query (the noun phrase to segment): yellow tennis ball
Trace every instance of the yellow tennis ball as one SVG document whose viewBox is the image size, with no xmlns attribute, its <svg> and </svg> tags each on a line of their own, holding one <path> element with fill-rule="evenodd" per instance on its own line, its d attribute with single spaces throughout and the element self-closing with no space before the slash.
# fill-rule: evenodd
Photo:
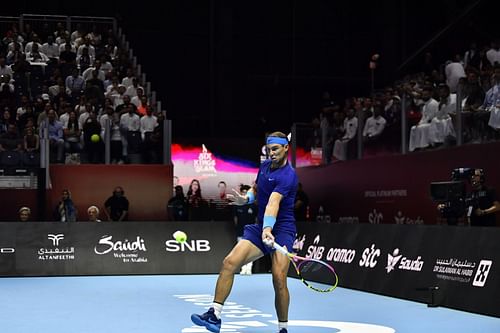
<svg viewBox="0 0 500 333">
<path fill-rule="evenodd" d="M 91 137 L 91 141 L 94 143 L 95 143 L 99 142 L 100 138 L 101 137 L 97 134 L 93 134 Z"/>
<path fill-rule="evenodd" d="M 175 232 L 174 231 L 173 236 L 177 242 L 182 243 L 186 242 L 187 240 L 187 234 L 184 232 L 179 230 Z"/>
</svg>

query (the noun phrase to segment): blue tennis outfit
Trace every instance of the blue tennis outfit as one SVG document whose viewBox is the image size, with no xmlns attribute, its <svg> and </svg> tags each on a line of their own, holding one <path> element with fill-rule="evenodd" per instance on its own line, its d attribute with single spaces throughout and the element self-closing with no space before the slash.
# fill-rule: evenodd
<svg viewBox="0 0 500 333">
<path fill-rule="evenodd" d="M 296 229 L 294 213 L 295 196 L 298 184 L 298 178 L 295 171 L 288 162 L 283 168 L 271 169 L 271 160 L 269 159 L 261 164 L 257 178 L 258 224 L 246 225 L 244 230 L 243 239 L 248 240 L 258 247 L 264 254 L 269 254 L 272 250 L 262 242 L 262 227 L 265 210 L 272 192 L 276 192 L 281 194 L 282 198 L 275 223 L 272 232 L 275 238 L 276 243 L 286 247 L 288 250 L 292 249 L 296 234 Z"/>
</svg>

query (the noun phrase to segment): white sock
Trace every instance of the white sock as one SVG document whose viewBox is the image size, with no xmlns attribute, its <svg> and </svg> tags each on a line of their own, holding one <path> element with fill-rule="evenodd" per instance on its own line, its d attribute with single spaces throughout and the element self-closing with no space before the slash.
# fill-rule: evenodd
<svg viewBox="0 0 500 333">
<path fill-rule="evenodd" d="M 217 303 L 218 302 L 213 302 L 212 306 L 214 309 L 215 317 L 216 315 L 217 319 L 220 319 L 221 313 L 223 308 L 223 304 Z"/>
<path fill-rule="evenodd" d="M 287 325 L 288 323 L 287 321 L 283 322 L 279 321 L 278 324 L 278 330 L 281 330 L 283 328 L 287 329 Z"/>
</svg>

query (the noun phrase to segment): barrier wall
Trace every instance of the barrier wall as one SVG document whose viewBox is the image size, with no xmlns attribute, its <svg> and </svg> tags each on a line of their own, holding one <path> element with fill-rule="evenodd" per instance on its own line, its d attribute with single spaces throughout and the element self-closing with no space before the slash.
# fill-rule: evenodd
<svg viewBox="0 0 500 333">
<path fill-rule="evenodd" d="M 439 287 L 435 292 L 435 303 L 443 306 L 500 317 L 500 228 L 432 226 L 380 225 L 361 224 L 357 225 L 316 223 L 299 223 L 299 231 L 295 245 L 299 255 L 312 257 L 330 262 L 335 268 L 339 276 L 341 286 L 401 298 L 428 303 L 432 302 L 429 287 Z"/>
<path fill-rule="evenodd" d="M 319 206 L 323 206 L 325 213 L 332 222 L 346 223 L 434 224 L 442 221 L 436 207 L 430 196 L 430 182 L 449 181 L 453 169 L 461 167 L 483 168 L 486 176 L 486 185 L 495 188 L 500 198 L 500 173 L 498 172 L 500 164 L 500 142 L 494 142 L 480 145 L 467 145 L 445 149 L 412 153 L 407 155 L 399 155 L 375 157 L 362 160 L 341 162 L 326 166 L 298 168 L 297 172 L 306 192 L 309 196 L 311 217 L 315 221 Z M 500 225 L 500 214 L 497 214 L 497 224 Z"/>
<path fill-rule="evenodd" d="M 223 259 L 235 243 L 236 238 L 233 224 L 229 222 L 167 222 L 92 223 L 88 222 L 64 223 L 57 222 L 33 223 L 0 223 L 0 275 L 7 276 L 97 275 L 130 274 L 173 274 L 218 273 Z M 171 235 L 177 230 L 184 230 L 188 235 L 188 241 L 182 245 L 176 242 Z"/>
<path fill-rule="evenodd" d="M 500 298 L 500 228 L 430 226 L 382 225 L 361 224 L 357 225 L 316 223 L 299 223 L 295 249 L 301 255 L 328 261 L 334 266 L 339 276 L 340 286 L 427 303 L 431 302 L 429 288 L 437 287 L 434 302 L 443 306 L 500 317 L 498 302 Z M 218 273 L 223 259 L 235 243 L 234 225 L 230 222 L 168 222 L 91 223 L 87 222 L 65 223 L 0 223 L 0 276 L 104 275 L 121 274 L 179 274 Z M 177 230 L 184 230 L 190 239 L 184 245 L 178 244 L 171 235 Z"/>
</svg>

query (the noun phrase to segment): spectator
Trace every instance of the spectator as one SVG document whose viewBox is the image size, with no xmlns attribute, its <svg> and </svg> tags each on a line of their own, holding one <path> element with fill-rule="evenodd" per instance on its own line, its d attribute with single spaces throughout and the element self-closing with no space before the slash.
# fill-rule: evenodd
<svg viewBox="0 0 500 333">
<path fill-rule="evenodd" d="M 173 197 L 168 201 L 167 207 L 168 221 L 187 221 L 188 217 L 188 212 L 186 198 L 183 192 L 182 186 L 178 185 L 174 187 L 175 193 Z"/>
<path fill-rule="evenodd" d="M 0 135 L 0 151 L 18 151 L 22 150 L 23 143 L 23 139 L 18 133 L 18 132 L 17 128 L 15 124 L 9 124 L 8 127 L 7 132 Z"/>
<path fill-rule="evenodd" d="M 217 221 L 231 221 L 231 211 L 229 205 L 230 201 L 228 198 L 226 193 L 227 185 L 223 180 L 218 183 L 218 193 L 216 197 L 210 200 L 210 206 L 211 210 L 212 220 Z"/>
<path fill-rule="evenodd" d="M 93 205 L 89 207 L 88 207 L 87 211 L 88 217 L 88 221 L 91 222 L 101 222 L 101 220 L 99 218 L 99 209 L 97 206 Z"/>
<path fill-rule="evenodd" d="M 39 151 L 39 148 L 40 142 L 38 134 L 35 133 L 33 127 L 28 127 L 25 129 L 24 142 L 24 150 L 29 153 L 34 153 Z"/>
<path fill-rule="evenodd" d="M 356 137 L 358 125 L 358 120 L 355 116 L 355 110 L 351 108 L 347 112 L 347 116 L 344 120 L 344 134 L 341 138 L 336 140 L 333 151 L 333 156 L 339 160 L 346 160 L 349 155 L 353 155 L 354 149 L 355 140 L 352 140 Z"/>
<path fill-rule="evenodd" d="M 67 189 L 62 190 L 62 197 L 57 205 L 54 213 L 54 217 L 55 221 L 66 222 L 75 222 L 77 218 L 77 210 L 71 197 L 71 192 Z"/>
<path fill-rule="evenodd" d="M 373 115 L 367 119 L 363 131 L 363 138 L 365 143 L 372 142 L 378 138 L 382 133 L 385 127 L 386 121 L 382 116 L 382 107 L 378 105 L 374 107 Z"/>
<path fill-rule="evenodd" d="M 108 221 L 125 221 L 128 219 L 129 203 L 128 199 L 124 195 L 124 191 L 122 187 L 118 186 L 113 190 L 113 195 L 106 200 L 104 205 L 105 207 L 105 211 Z"/>
<path fill-rule="evenodd" d="M 69 112 L 69 116 L 68 120 L 67 125 L 64 129 L 65 151 L 66 154 L 77 154 L 81 152 L 82 146 L 80 141 L 81 131 L 78 120 L 76 116 L 76 112 L 72 110 Z"/>
<path fill-rule="evenodd" d="M 236 231 L 237 240 L 238 242 L 242 239 L 245 226 L 248 225 L 253 224 L 257 222 L 257 212 L 258 208 L 254 203 L 247 204 L 241 205 L 234 205 L 234 220 Z M 240 270 L 240 274 L 245 275 L 251 275 L 252 273 L 253 261 L 247 264 L 242 266 Z M 244 196 L 245 196 L 252 186 L 241 184 L 239 189 L 239 193 Z"/>
<path fill-rule="evenodd" d="M 56 159 L 56 163 L 63 163 L 64 145 L 63 130 L 62 123 L 56 119 L 56 114 L 54 110 L 50 109 L 47 114 L 48 124 L 48 132 L 49 138 L 50 148 L 55 150 L 57 152 Z"/>
<path fill-rule="evenodd" d="M 206 205 L 205 201 L 202 196 L 201 191 L 200 183 L 197 179 L 193 179 L 190 185 L 187 193 L 188 215 L 188 220 L 193 221 L 207 220 L 205 209 L 204 209 Z"/>
<path fill-rule="evenodd" d="M 472 204 L 472 210 L 470 214 L 470 226 L 496 226 L 496 214 L 500 209 L 500 203 L 498 200 L 495 190 L 485 185 L 484 171 L 481 169 L 475 169 L 471 179 L 472 191 L 470 195 Z"/>
<path fill-rule="evenodd" d="M 92 110 L 89 114 L 89 117 L 87 118 L 83 127 L 84 149 L 87 155 L 88 162 L 93 163 L 98 163 L 102 162 L 102 158 L 104 146 L 102 140 L 100 136 L 101 132 L 101 126 L 97 119 L 96 112 Z M 91 137 L 95 135 L 99 136 L 98 137 L 98 141 L 94 141 Z"/>
<path fill-rule="evenodd" d="M 21 222 L 25 222 L 29 221 L 31 214 L 31 209 L 28 207 L 24 206 L 20 208 L 18 212 L 19 214 L 19 221 Z"/>
<path fill-rule="evenodd" d="M 307 193 L 304 191 L 302 183 L 299 182 L 298 185 L 296 194 L 295 199 L 294 209 L 295 219 L 297 221 L 307 221 L 308 219 L 309 199 Z"/>
<path fill-rule="evenodd" d="M 410 133 L 409 147 L 409 151 L 413 151 L 416 149 L 420 149 L 425 148 L 429 146 L 431 142 L 430 137 L 430 124 L 432 120 L 436 115 L 438 111 L 439 107 L 439 103 L 432 97 L 433 93 L 432 87 L 426 85 L 422 92 L 422 116 L 418 124 L 412 127 Z"/>
</svg>

